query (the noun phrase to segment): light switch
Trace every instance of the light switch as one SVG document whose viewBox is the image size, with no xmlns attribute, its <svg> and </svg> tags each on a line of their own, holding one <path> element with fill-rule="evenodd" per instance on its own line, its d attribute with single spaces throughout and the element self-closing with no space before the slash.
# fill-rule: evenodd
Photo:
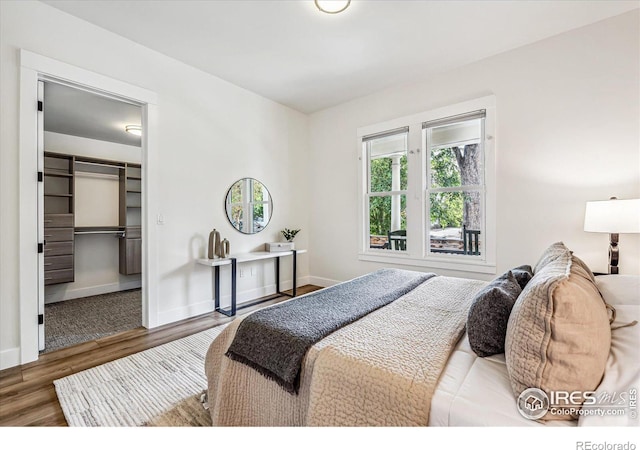
<svg viewBox="0 0 640 450">
<path fill-rule="evenodd" d="M 158 214 L 157 217 L 157 224 L 160 225 L 164 225 L 164 218 L 163 214 Z"/>
</svg>

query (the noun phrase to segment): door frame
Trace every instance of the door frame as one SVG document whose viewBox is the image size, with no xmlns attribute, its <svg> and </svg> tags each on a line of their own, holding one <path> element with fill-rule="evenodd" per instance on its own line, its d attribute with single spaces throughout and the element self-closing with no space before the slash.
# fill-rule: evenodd
<svg viewBox="0 0 640 450">
<path fill-rule="evenodd" d="M 20 63 L 19 164 L 19 284 L 20 326 L 20 364 L 24 364 L 38 359 L 38 308 L 39 274 L 37 245 L 39 241 L 38 186 L 37 178 L 39 153 L 37 146 L 37 107 L 38 81 L 57 81 L 96 93 L 140 104 L 142 109 L 142 205 L 142 323 L 145 328 L 158 327 L 158 298 L 157 291 L 158 269 L 157 232 L 153 218 L 157 215 L 156 195 L 158 183 L 157 175 L 158 153 L 158 100 L 155 92 L 47 57 L 22 49 L 19 53 Z"/>
</svg>

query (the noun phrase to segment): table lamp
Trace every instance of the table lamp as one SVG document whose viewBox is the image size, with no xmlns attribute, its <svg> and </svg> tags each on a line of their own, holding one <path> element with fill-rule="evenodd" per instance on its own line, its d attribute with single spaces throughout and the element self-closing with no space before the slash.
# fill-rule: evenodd
<svg viewBox="0 0 640 450">
<path fill-rule="evenodd" d="M 640 233 L 640 199 L 618 199 L 612 196 L 611 199 L 603 201 L 588 201 L 586 205 L 584 225 L 584 231 L 589 232 L 595 232 L 610 233 L 609 260 L 609 274 L 619 274 L 618 269 L 619 253 L 618 242 L 620 233 Z"/>
</svg>

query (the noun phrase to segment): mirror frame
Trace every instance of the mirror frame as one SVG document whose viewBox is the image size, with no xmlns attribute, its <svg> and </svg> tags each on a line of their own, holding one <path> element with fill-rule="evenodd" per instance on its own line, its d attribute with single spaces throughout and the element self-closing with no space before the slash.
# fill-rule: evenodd
<svg viewBox="0 0 640 450">
<path fill-rule="evenodd" d="M 264 183 L 252 177 L 245 177 L 235 181 L 228 189 L 224 199 L 224 208 L 227 219 L 232 227 L 237 231 L 243 234 L 250 235 L 256 234 L 266 229 L 270 222 L 273 214 L 273 199 L 270 192 Z M 269 214 L 265 224 L 262 228 L 256 231 L 248 232 L 238 228 L 232 221 L 229 208 L 232 203 L 230 197 L 232 189 L 239 183 L 241 183 L 245 180 L 251 180 L 258 183 L 263 186 L 263 190 L 268 196 L 268 201 L 263 201 L 259 203 L 268 203 L 269 207 Z M 243 198 L 242 205 L 254 205 L 254 202 L 245 202 Z"/>
</svg>

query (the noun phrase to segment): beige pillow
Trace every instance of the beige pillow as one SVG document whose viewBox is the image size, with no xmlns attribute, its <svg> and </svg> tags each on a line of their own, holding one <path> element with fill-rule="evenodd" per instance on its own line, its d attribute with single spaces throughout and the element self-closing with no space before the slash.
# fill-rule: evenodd
<svg viewBox="0 0 640 450">
<path fill-rule="evenodd" d="M 535 274 L 515 303 L 509 319 L 505 344 L 505 356 L 510 380 L 514 395 L 519 396 L 526 388 L 540 388 L 549 396 L 553 391 L 583 392 L 595 390 L 603 376 L 610 349 L 611 333 L 607 308 L 593 280 L 593 275 L 587 266 L 577 258 L 560 242 L 549 247 L 543 254 L 535 269 Z M 567 420 L 575 418 L 575 414 L 552 414 L 551 410 L 541 419 L 546 420 Z M 550 407 L 575 407 L 579 409 L 580 405 L 555 404 Z"/>
<path fill-rule="evenodd" d="M 550 263 L 558 259 L 566 256 L 568 251 L 570 255 L 569 249 L 565 246 L 563 242 L 558 242 L 551 245 L 544 251 L 536 265 L 534 266 L 533 271 L 534 275 Z"/>
</svg>

